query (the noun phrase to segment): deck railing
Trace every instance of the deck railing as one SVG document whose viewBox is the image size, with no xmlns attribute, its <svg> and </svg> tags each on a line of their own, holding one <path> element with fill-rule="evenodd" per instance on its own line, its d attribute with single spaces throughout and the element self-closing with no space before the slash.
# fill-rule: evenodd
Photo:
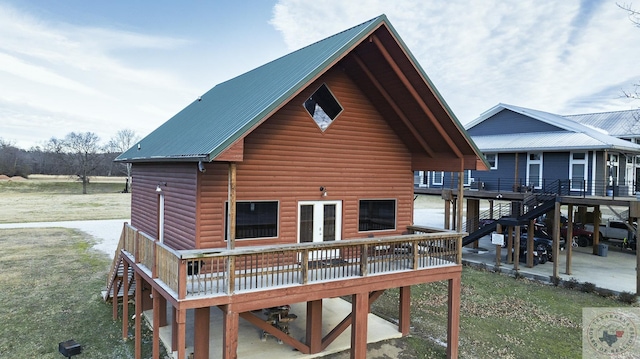
<svg viewBox="0 0 640 359">
<path fill-rule="evenodd" d="M 179 299 L 195 296 L 214 296 L 279 287 L 303 285 L 332 280 L 346 279 L 404 271 L 410 271 L 461 263 L 461 238 L 467 234 L 424 227 L 409 227 L 407 235 L 348 240 L 318 243 L 305 243 L 264 247 L 245 247 L 234 249 L 174 250 L 129 225 L 125 225 L 125 238 L 134 240 L 127 241 L 123 249 L 130 256 L 155 279 L 161 281 Z"/>
</svg>

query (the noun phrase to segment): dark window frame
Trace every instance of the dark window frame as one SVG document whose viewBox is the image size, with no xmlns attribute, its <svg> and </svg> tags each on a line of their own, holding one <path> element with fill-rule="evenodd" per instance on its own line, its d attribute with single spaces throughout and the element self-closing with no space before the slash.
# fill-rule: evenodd
<svg viewBox="0 0 640 359">
<path fill-rule="evenodd" d="M 397 199 L 383 198 L 379 199 L 360 199 L 358 202 L 358 232 L 387 231 L 395 231 L 397 228 L 397 219 L 398 203 Z M 389 208 L 373 207 L 377 204 L 383 206 L 384 202 L 388 202 L 387 205 L 391 203 L 393 204 L 393 208 L 392 212 Z M 387 212 L 387 216 L 382 217 L 380 215 L 381 210 L 386 210 Z M 388 216 L 391 212 L 393 219 Z M 392 223 L 392 225 L 385 225 L 385 223 Z"/>
<path fill-rule="evenodd" d="M 257 240 L 278 238 L 280 226 L 279 216 L 280 208 L 280 201 L 276 200 L 266 200 L 244 201 L 236 201 L 236 240 Z M 263 228 L 249 228 L 253 226 L 259 227 L 261 224 L 244 224 L 237 222 L 248 219 L 251 216 L 242 215 L 241 211 L 247 210 L 250 212 L 255 211 L 256 206 L 269 205 L 267 204 L 275 205 L 275 218 L 270 218 L 271 220 L 262 224 Z M 225 201 L 224 210 L 224 232 L 223 237 L 226 242 L 228 239 L 228 201 Z M 246 235 L 252 231 L 256 231 L 265 233 L 265 235 L 251 236 Z M 269 220 L 267 213 L 260 215 L 262 216 L 261 220 L 264 221 L 265 219 Z M 275 226 L 275 228 L 263 227 L 265 226 Z M 251 210 L 252 203 L 255 209 Z"/>
</svg>

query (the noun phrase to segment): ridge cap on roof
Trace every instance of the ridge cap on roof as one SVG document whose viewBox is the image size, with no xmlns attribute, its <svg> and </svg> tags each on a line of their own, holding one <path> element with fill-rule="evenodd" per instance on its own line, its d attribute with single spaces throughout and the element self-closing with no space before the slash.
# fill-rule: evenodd
<svg viewBox="0 0 640 359">
<path fill-rule="evenodd" d="M 627 112 L 631 113 L 632 112 L 636 112 L 640 111 L 640 109 L 629 109 L 631 110 L 626 110 L 606 111 L 600 112 L 582 113 L 566 115 L 561 115 L 564 117 L 587 116 L 616 113 L 623 113 Z"/>
</svg>

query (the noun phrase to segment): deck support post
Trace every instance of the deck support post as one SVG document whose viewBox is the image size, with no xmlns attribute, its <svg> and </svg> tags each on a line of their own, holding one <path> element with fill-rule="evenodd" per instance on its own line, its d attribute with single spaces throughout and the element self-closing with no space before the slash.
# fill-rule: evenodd
<svg viewBox="0 0 640 359">
<path fill-rule="evenodd" d="M 444 228 L 447 229 L 451 229 L 451 203 L 450 199 L 445 199 L 444 216 Z"/>
<path fill-rule="evenodd" d="M 526 266 L 529 268 L 533 268 L 534 264 L 533 262 L 534 258 L 533 252 L 534 250 L 535 223 L 535 222 L 534 218 L 529 221 L 527 235 L 527 251 Z"/>
<path fill-rule="evenodd" d="M 155 359 L 160 357 L 160 340 L 159 333 L 160 323 L 159 308 L 160 302 L 159 297 L 160 299 L 160 294 L 154 287 L 152 290 L 153 301 L 153 305 L 152 314 L 153 318 L 152 353 L 153 353 L 152 357 Z"/>
<path fill-rule="evenodd" d="M 520 270 L 519 269 L 520 255 L 520 241 L 521 229 L 520 225 L 516 225 L 513 232 L 514 235 L 513 240 L 513 248 L 514 246 L 513 253 L 513 265 L 514 265 L 513 269 L 516 271 Z"/>
<path fill-rule="evenodd" d="M 352 309 L 351 338 L 351 352 L 350 359 L 365 359 L 367 352 L 367 334 L 369 305 L 369 293 L 365 292 L 363 293 L 357 293 L 352 295 Z"/>
<path fill-rule="evenodd" d="M 194 319 L 194 359 L 209 359 L 209 341 L 210 337 L 209 333 L 210 323 L 210 307 L 195 308 Z"/>
<path fill-rule="evenodd" d="M 463 161 L 461 160 L 460 166 L 461 170 L 458 174 L 458 185 L 457 210 L 456 214 L 457 232 L 463 232 L 463 224 L 462 219 L 463 221 L 464 197 L 464 176 Z M 468 232 L 471 233 L 471 231 Z"/>
<path fill-rule="evenodd" d="M 553 239 L 553 251 L 552 255 L 553 259 L 553 278 L 559 278 L 558 268 L 559 250 L 560 246 L 559 245 L 560 237 L 561 207 L 561 202 L 555 202 L 554 216 Z"/>
<path fill-rule="evenodd" d="M 640 255 L 638 251 L 638 247 L 637 244 L 640 239 L 640 234 L 639 236 L 638 231 L 636 231 L 636 238 L 635 236 L 636 242 L 636 290 L 636 294 L 640 296 Z M 637 222 L 638 218 L 636 218 Z"/>
<path fill-rule="evenodd" d="M 600 206 L 595 204 L 594 208 L 593 215 L 593 223 L 594 227 L 593 234 L 593 254 L 596 255 L 598 254 L 598 247 L 600 240 L 600 234 L 599 236 L 600 230 L 599 231 L 601 215 L 600 210 Z"/>
<path fill-rule="evenodd" d="M 223 355 L 223 359 L 236 359 L 237 357 L 238 336 L 239 324 L 239 313 L 233 310 L 233 308 L 229 305 L 220 306 L 223 312 L 223 345 L 224 350 Z"/>
<path fill-rule="evenodd" d="M 565 241 L 566 257 L 566 267 L 565 271 L 567 275 L 571 275 L 572 250 L 573 247 L 572 244 L 574 221 L 573 204 L 568 204 L 568 214 L 567 229 Z"/>
<path fill-rule="evenodd" d="M 410 317 L 411 295 L 411 286 L 404 286 L 400 288 L 399 311 L 399 330 L 402 334 L 403 337 L 409 335 L 410 329 Z"/>
<path fill-rule="evenodd" d="M 176 310 L 176 317 L 175 315 L 177 337 L 176 340 L 176 346 L 171 349 L 178 354 L 177 358 L 185 358 L 186 356 L 186 308 L 181 310 Z"/>
<path fill-rule="evenodd" d="M 514 239 L 513 234 L 513 226 L 509 226 L 507 229 L 507 247 L 506 264 L 513 264 Z"/>
<path fill-rule="evenodd" d="M 122 324 L 122 339 L 126 341 L 128 338 L 128 303 L 129 281 L 129 275 L 128 277 L 129 269 L 129 264 L 127 261 L 123 261 L 123 307 L 122 311 L 123 315 Z"/>
<path fill-rule="evenodd" d="M 447 358 L 452 359 L 458 358 L 459 333 L 460 317 L 460 303 L 461 281 L 461 272 L 452 279 L 448 279 L 448 317 L 447 340 Z"/>
<path fill-rule="evenodd" d="M 306 319 L 306 345 L 308 345 L 311 354 L 319 353 L 322 349 L 322 310 L 323 306 L 322 299 L 316 300 L 307 302 Z"/>
<path fill-rule="evenodd" d="M 141 359 L 141 355 L 142 333 L 141 329 L 142 323 L 142 316 L 143 308 L 142 291 L 141 289 L 143 285 L 142 283 L 143 281 L 141 275 L 135 272 L 135 283 L 136 287 L 135 292 L 135 328 L 134 359 Z"/>
<path fill-rule="evenodd" d="M 171 350 L 173 351 L 177 351 L 178 331 L 177 312 L 176 308 L 172 305 L 172 324 L 171 322 L 172 328 L 172 335 Z"/>
<path fill-rule="evenodd" d="M 501 264 L 501 252 L 502 246 L 500 245 L 496 245 L 496 255 L 495 260 L 496 264 L 496 269 L 499 269 Z M 498 223 L 496 226 L 496 233 L 498 234 L 502 234 L 502 225 Z"/>
<path fill-rule="evenodd" d="M 167 299 L 161 296 L 159 298 L 159 304 L 158 308 L 159 312 L 159 326 L 162 327 L 168 325 L 167 316 Z"/>
</svg>

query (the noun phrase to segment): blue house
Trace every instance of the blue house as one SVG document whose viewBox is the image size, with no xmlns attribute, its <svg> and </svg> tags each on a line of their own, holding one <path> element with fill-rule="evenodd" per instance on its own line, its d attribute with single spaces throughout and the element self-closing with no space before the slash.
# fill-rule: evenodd
<svg viewBox="0 0 640 359">
<path fill-rule="evenodd" d="M 600 118 L 600 124 L 604 123 L 601 116 L 592 115 L 566 116 L 504 104 L 498 104 L 467 125 L 466 129 L 491 166 L 489 171 L 465 171 L 464 185 L 472 189 L 482 189 L 496 191 L 551 191 L 569 195 L 632 195 L 637 191 L 640 145 L 624 139 L 623 130 L 619 130 L 620 138 L 611 135 L 597 126 L 595 119 Z M 416 172 L 415 186 L 434 188 L 455 188 L 458 176 L 449 172 Z M 624 117 L 633 117 L 630 113 Z"/>
</svg>

